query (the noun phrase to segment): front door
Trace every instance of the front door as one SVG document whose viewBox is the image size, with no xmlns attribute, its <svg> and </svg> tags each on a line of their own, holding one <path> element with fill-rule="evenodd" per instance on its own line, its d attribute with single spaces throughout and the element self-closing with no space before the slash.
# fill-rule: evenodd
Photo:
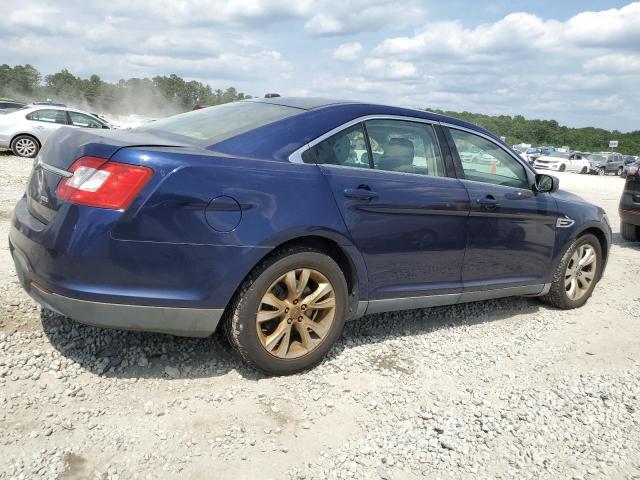
<svg viewBox="0 0 640 480">
<path fill-rule="evenodd" d="M 449 131 L 459 157 L 463 157 L 465 151 L 478 149 L 483 152 L 482 158 L 492 160 L 480 162 L 474 161 L 460 162 L 465 177 L 462 181 L 470 195 L 471 211 L 467 225 L 467 248 L 463 272 L 464 291 L 474 291 L 544 284 L 548 276 L 549 266 L 554 247 L 557 216 L 556 202 L 550 194 L 534 192 L 524 166 L 497 143 L 484 137 L 451 127 Z"/>
<path fill-rule="evenodd" d="M 441 294 L 456 294 L 462 291 L 462 270 L 466 241 L 466 224 L 469 207 L 468 195 L 461 181 L 447 176 L 433 128 L 430 124 L 385 119 L 368 121 L 351 127 L 323 141 L 312 148 L 309 153 L 319 165 L 331 188 L 354 243 L 362 253 L 367 267 L 370 300 L 393 299 Z"/>
</svg>

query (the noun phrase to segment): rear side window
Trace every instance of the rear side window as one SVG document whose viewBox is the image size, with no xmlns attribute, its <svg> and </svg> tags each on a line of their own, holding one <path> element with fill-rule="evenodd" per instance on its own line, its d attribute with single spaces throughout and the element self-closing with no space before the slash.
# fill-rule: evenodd
<svg viewBox="0 0 640 480">
<path fill-rule="evenodd" d="M 27 115 L 26 118 L 30 120 L 37 121 L 53 123 L 62 124 L 67 124 L 66 118 L 66 114 L 64 110 L 58 110 L 44 109 L 35 111 Z"/>
<path fill-rule="evenodd" d="M 284 106 L 258 102 L 241 101 L 206 108 L 173 116 L 150 123 L 135 130 L 142 131 L 160 131 L 193 139 L 210 145 L 231 137 L 265 125 L 304 112 L 300 109 Z"/>
<path fill-rule="evenodd" d="M 460 158 L 466 179 L 481 182 L 525 189 L 530 189 L 525 167 L 503 149 L 493 142 L 483 137 L 468 132 L 455 129 L 449 129 Z"/>
<path fill-rule="evenodd" d="M 363 128 L 361 124 L 357 124 L 342 131 L 320 142 L 316 145 L 303 153 L 302 158 L 305 163 L 311 163 L 328 164 L 355 167 L 369 168 L 369 158 Z"/>
<path fill-rule="evenodd" d="M 415 122 L 384 119 L 365 122 L 372 150 L 374 168 L 380 170 L 436 176 L 445 176 L 444 166 L 434 131 L 431 125 Z"/>
</svg>

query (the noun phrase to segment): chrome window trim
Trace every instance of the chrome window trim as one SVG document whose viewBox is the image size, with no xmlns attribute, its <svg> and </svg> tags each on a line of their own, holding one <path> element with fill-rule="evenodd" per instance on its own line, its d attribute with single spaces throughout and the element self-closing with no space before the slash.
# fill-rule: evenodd
<svg viewBox="0 0 640 480">
<path fill-rule="evenodd" d="M 359 117 L 344 123 L 325 133 L 307 143 L 296 150 L 289 155 L 289 161 L 293 163 L 304 163 L 302 159 L 302 153 L 308 150 L 322 141 L 356 124 L 364 122 L 368 120 L 396 120 L 430 124 L 431 125 L 439 124 L 439 121 L 413 117 L 396 115 L 377 115 L 373 114 Z M 436 142 L 438 140 L 436 134 Z"/>
<path fill-rule="evenodd" d="M 445 175 L 442 176 L 438 175 L 433 175 L 417 173 L 405 172 L 400 172 L 396 171 L 371 168 L 369 166 L 357 167 L 352 166 L 348 165 L 326 164 L 312 164 L 321 167 L 331 168 L 348 169 L 370 172 L 375 172 L 381 174 L 392 174 L 408 176 L 412 176 L 419 177 L 423 179 L 428 178 L 444 179 L 455 180 L 461 180 L 458 178 Z"/>
</svg>

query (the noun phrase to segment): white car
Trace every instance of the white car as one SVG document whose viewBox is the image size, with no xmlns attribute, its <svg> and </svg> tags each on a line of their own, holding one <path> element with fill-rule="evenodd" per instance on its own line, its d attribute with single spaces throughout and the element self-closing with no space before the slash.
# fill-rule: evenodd
<svg viewBox="0 0 640 480">
<path fill-rule="evenodd" d="M 590 168 L 589 162 L 578 152 L 567 153 L 556 151 L 548 155 L 542 156 L 536 159 L 533 166 L 537 169 L 546 169 L 563 172 L 566 171 L 573 171 L 585 174 L 589 172 Z"/>
<path fill-rule="evenodd" d="M 64 126 L 83 128 L 92 128 L 109 129 L 114 127 L 110 123 L 90 113 L 70 108 L 47 105 L 31 105 L 16 111 L 0 116 L 0 148 L 11 149 L 15 155 L 32 158 L 37 155 L 41 147 L 52 132 Z"/>
</svg>

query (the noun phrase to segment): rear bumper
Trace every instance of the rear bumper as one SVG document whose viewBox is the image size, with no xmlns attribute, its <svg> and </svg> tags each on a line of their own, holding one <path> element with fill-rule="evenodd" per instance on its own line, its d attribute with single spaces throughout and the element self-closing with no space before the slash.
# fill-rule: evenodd
<svg viewBox="0 0 640 480">
<path fill-rule="evenodd" d="M 32 269 L 26 256 L 18 249 L 10 244 L 11 251 L 20 283 L 27 293 L 36 301 L 45 307 L 79 322 L 100 327 L 128 330 L 136 330 L 169 334 L 181 336 L 204 337 L 214 332 L 225 309 L 207 309 L 167 307 L 106 303 L 79 299 L 61 295 L 51 292 L 36 283 L 32 277 Z"/>
</svg>

